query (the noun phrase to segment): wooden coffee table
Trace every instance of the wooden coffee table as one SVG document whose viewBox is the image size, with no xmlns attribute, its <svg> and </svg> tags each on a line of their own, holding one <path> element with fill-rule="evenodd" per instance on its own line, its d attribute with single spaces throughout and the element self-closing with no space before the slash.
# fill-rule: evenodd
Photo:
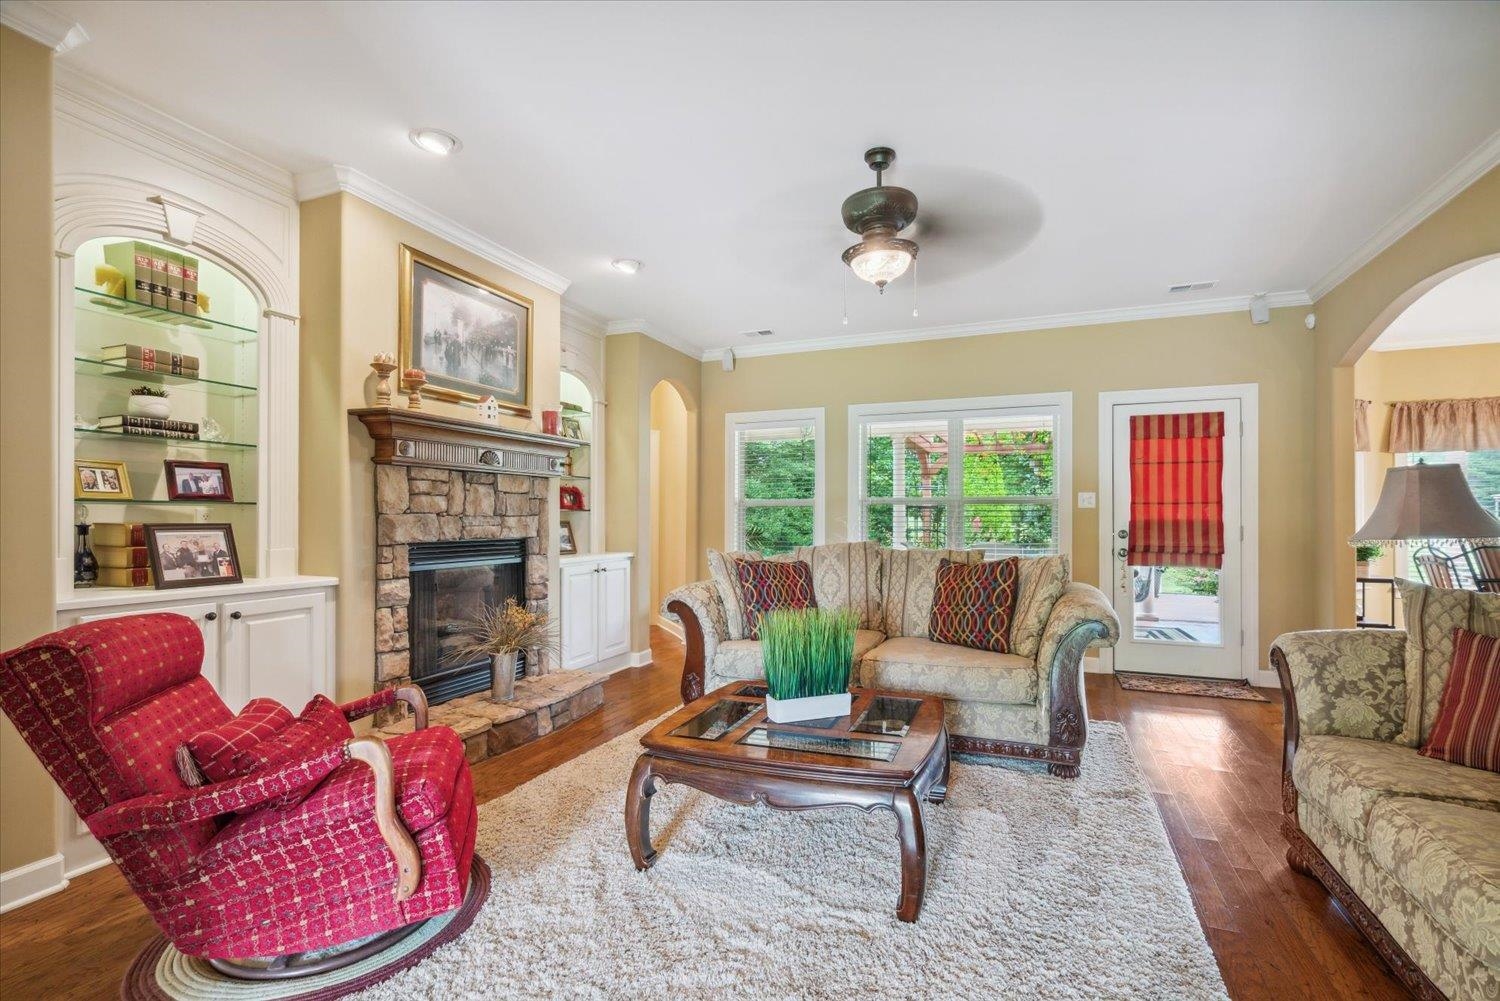
<svg viewBox="0 0 1500 1001">
<path fill-rule="evenodd" d="M 650 800 L 659 782 L 684 784 L 731 802 L 794 811 L 836 807 L 891 810 L 897 819 L 902 868 L 898 918 L 915 922 L 924 899 L 926 866 L 923 801 L 941 802 L 946 795 L 949 771 L 948 740 L 940 697 L 856 689 L 851 715 L 807 724 L 774 724 L 765 719 L 763 682 L 737 682 L 692 701 L 640 739 L 645 750 L 633 768 L 624 817 L 630 853 L 638 870 L 649 868 L 657 858 L 649 833 Z"/>
</svg>

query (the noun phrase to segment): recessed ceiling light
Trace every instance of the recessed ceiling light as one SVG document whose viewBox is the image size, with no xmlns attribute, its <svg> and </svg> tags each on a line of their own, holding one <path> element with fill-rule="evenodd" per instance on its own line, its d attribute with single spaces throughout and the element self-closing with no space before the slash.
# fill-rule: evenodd
<svg viewBox="0 0 1500 1001">
<path fill-rule="evenodd" d="M 456 136 L 444 130 L 433 128 L 419 128 L 411 131 L 408 136 L 414 145 L 426 152 L 441 156 L 445 156 L 458 152 L 462 149 L 462 143 Z"/>
<path fill-rule="evenodd" d="M 644 266 L 641 261 L 634 259 L 614 259 L 611 263 L 611 267 L 620 272 L 626 274 L 635 274 L 641 270 Z"/>
</svg>

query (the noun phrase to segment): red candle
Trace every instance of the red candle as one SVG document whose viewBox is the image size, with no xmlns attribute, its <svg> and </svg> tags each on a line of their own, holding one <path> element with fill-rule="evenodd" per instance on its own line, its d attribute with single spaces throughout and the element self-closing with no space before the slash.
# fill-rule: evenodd
<svg viewBox="0 0 1500 1001">
<path fill-rule="evenodd" d="M 544 410 L 542 413 L 542 427 L 543 433 L 553 435 L 559 434 L 560 422 L 560 412 L 556 410 Z"/>
</svg>

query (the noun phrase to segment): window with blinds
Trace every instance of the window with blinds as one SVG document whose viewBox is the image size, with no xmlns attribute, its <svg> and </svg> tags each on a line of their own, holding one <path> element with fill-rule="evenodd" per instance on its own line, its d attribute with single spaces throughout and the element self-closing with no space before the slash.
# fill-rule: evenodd
<svg viewBox="0 0 1500 1001">
<path fill-rule="evenodd" d="M 860 466 L 851 519 L 851 534 L 897 548 L 983 548 L 988 558 L 1058 553 L 1067 545 L 1067 511 L 1061 501 L 1067 494 L 1066 434 L 1069 403 L 1058 397 L 1031 398 L 1010 407 L 1004 399 L 909 404 L 904 412 L 873 406 L 851 408 L 851 442 Z"/>
<path fill-rule="evenodd" d="M 729 549 L 749 550 L 771 555 L 822 542 L 823 460 L 823 410 L 811 410 L 731 414 L 726 416 L 726 544 Z"/>
</svg>

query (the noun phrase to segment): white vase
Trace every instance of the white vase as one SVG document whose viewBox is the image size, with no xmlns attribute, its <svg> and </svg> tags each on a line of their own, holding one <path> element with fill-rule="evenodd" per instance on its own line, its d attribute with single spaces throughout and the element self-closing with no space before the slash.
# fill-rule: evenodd
<svg viewBox="0 0 1500 1001">
<path fill-rule="evenodd" d="M 491 697 L 492 701 L 501 702 L 513 700 L 514 695 L 518 652 L 511 651 L 506 653 L 492 655 L 492 676 Z"/>
<path fill-rule="evenodd" d="M 170 415 L 170 402 L 168 398 L 143 395 L 133 395 L 128 398 L 127 411 L 129 415 L 159 419 L 168 419 Z"/>
<path fill-rule="evenodd" d="M 778 700 L 768 695 L 765 700 L 767 716 L 771 722 L 784 723 L 848 716 L 851 712 L 852 694 L 845 692 L 839 694 L 782 700 Z"/>
</svg>

